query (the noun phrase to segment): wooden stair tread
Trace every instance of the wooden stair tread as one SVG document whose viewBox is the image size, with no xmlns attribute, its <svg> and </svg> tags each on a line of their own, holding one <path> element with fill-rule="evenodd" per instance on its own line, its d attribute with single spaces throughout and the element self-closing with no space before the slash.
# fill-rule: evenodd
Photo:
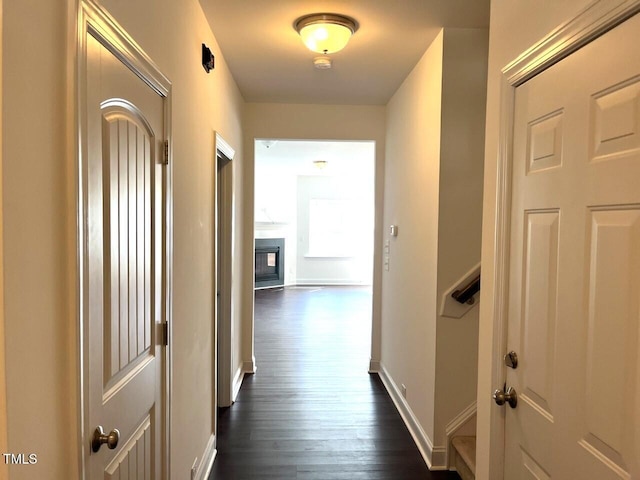
<svg viewBox="0 0 640 480">
<path fill-rule="evenodd" d="M 476 456 L 476 436 L 458 436 L 453 438 L 452 444 L 474 475 L 475 475 Z"/>
</svg>

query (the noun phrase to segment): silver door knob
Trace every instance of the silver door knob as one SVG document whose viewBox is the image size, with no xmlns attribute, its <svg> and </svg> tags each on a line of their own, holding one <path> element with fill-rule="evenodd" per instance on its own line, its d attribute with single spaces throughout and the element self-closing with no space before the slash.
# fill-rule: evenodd
<svg viewBox="0 0 640 480">
<path fill-rule="evenodd" d="M 504 391 L 499 389 L 495 390 L 493 394 L 493 398 L 497 405 L 501 406 L 508 403 L 511 408 L 516 408 L 517 404 L 517 393 L 513 387 L 509 387 Z"/>
<path fill-rule="evenodd" d="M 109 434 L 105 434 L 102 426 L 98 426 L 95 430 L 91 442 L 91 447 L 93 452 L 98 452 L 103 444 L 107 444 L 107 447 L 112 450 L 116 448 L 118 444 L 120 436 L 119 430 L 113 429 Z"/>
</svg>

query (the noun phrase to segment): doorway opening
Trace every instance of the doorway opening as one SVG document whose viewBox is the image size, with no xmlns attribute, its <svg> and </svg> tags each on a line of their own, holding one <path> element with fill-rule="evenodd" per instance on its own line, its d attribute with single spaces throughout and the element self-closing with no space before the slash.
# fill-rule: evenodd
<svg viewBox="0 0 640 480">
<path fill-rule="evenodd" d="M 362 292 L 369 296 L 368 303 L 369 320 L 359 334 L 369 342 L 371 338 L 371 314 L 374 248 L 375 188 L 375 141 L 325 141 L 262 139 L 255 141 L 255 207 L 254 222 L 256 292 L 276 289 L 317 291 L 326 287 L 328 292 L 340 289 Z M 263 282 L 263 277 L 276 271 L 281 273 L 281 278 L 272 282 Z M 256 304 L 254 323 L 260 322 L 259 311 Z M 269 251 L 265 250 L 264 245 L 273 245 Z M 261 299 L 269 292 L 262 292 Z M 254 294 L 254 302 L 260 300 Z M 258 351 L 256 361 L 260 362 Z"/>
<path fill-rule="evenodd" d="M 233 267 L 232 263 L 235 226 L 233 220 L 233 160 L 235 152 L 217 132 L 215 142 L 216 159 L 215 167 L 216 173 L 214 207 L 216 237 L 215 242 L 216 247 L 214 256 L 215 266 L 215 290 L 214 294 L 216 358 L 214 359 L 216 367 L 217 406 L 228 406 L 234 403 L 232 361 L 234 353 L 232 339 L 232 319 L 233 315 L 232 302 L 234 292 L 232 290 L 232 277 Z"/>
</svg>

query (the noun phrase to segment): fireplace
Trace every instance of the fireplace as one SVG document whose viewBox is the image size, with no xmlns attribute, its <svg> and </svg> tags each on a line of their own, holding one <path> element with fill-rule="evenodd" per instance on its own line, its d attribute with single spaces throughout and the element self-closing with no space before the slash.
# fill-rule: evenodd
<svg viewBox="0 0 640 480">
<path fill-rule="evenodd" d="M 268 239 L 255 239 L 255 288 L 275 287 L 284 285 L 284 238 L 272 238 Z"/>
</svg>

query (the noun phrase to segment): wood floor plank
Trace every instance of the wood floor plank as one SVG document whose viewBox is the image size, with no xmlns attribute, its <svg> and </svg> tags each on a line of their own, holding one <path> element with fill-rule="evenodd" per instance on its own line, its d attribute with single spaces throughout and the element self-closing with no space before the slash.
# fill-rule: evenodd
<svg viewBox="0 0 640 480">
<path fill-rule="evenodd" d="M 219 410 L 217 456 L 209 480 L 290 480 L 415 480 L 460 480 L 454 472 L 430 472 L 378 376 L 367 374 L 370 345 L 371 291 L 366 287 L 314 287 L 261 290 L 255 293 L 255 349 L 258 372 L 245 378 L 236 403 L 231 407 Z"/>
</svg>

